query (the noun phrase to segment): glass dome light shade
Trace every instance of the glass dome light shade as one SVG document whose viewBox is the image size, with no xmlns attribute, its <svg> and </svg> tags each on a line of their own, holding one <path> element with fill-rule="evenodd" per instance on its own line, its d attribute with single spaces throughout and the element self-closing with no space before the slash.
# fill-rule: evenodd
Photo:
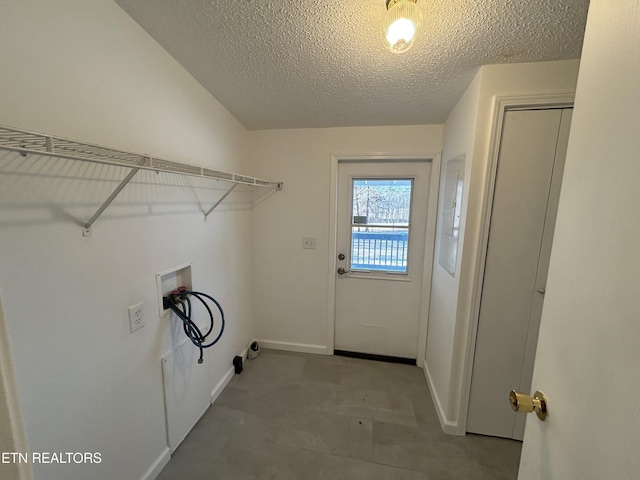
<svg viewBox="0 0 640 480">
<path fill-rule="evenodd" d="M 415 0 L 397 0 L 394 4 L 392 0 L 382 23 L 382 34 L 385 45 L 389 50 L 395 53 L 401 53 L 407 51 L 412 45 L 416 35 L 422 26 L 423 20 L 421 9 L 416 5 Z"/>
</svg>

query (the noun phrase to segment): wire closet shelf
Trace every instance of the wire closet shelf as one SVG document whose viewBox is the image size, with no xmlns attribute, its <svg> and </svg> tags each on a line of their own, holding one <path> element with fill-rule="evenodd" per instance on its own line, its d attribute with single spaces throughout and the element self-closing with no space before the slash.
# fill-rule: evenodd
<svg viewBox="0 0 640 480">
<path fill-rule="evenodd" d="M 91 226 L 140 169 L 177 174 L 224 181 L 232 184 L 228 191 L 205 214 L 205 219 L 239 184 L 270 189 L 281 190 L 283 186 L 282 182 L 275 182 L 241 174 L 216 170 L 198 166 L 156 158 L 149 156 L 50 135 L 0 125 L 0 150 L 17 152 L 24 156 L 29 154 L 46 155 L 52 157 L 132 168 L 129 173 L 88 222 L 84 225 L 85 235 L 90 235 Z"/>
</svg>

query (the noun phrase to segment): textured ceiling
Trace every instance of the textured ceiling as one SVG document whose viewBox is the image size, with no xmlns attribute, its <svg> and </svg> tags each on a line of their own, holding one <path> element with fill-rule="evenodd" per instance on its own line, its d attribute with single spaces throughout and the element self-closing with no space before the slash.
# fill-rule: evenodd
<svg viewBox="0 0 640 480">
<path fill-rule="evenodd" d="M 589 0 L 417 0 L 425 18 L 423 30 L 410 51 L 396 55 L 386 50 L 381 41 L 380 24 L 386 10 L 384 0 L 115 0 L 118 4 L 210 92 L 248 129 L 381 125 L 436 124 L 443 123 L 481 65 L 579 58 Z"/>
</svg>

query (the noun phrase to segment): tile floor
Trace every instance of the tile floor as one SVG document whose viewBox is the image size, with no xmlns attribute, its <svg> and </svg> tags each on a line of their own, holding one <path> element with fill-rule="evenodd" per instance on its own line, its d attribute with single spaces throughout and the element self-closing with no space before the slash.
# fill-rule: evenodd
<svg viewBox="0 0 640 480">
<path fill-rule="evenodd" d="M 157 480 L 234 480 L 265 479 L 322 480 L 358 479 L 377 480 L 449 479 L 514 480 L 517 476 L 521 444 L 514 441 L 473 435 L 454 437 L 442 433 L 422 370 L 416 367 L 343 357 L 290 353 L 263 349 L 259 358 L 245 361 L 243 373 L 235 376 L 214 404 L 205 414 L 177 450 Z"/>
</svg>

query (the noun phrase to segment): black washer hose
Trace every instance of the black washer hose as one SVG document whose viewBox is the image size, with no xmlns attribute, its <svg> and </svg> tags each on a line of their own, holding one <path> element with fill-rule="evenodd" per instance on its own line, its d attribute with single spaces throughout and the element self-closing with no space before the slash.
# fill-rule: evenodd
<svg viewBox="0 0 640 480">
<path fill-rule="evenodd" d="M 223 333 L 225 324 L 224 313 L 222 308 L 218 301 L 209 295 L 204 293 L 180 289 L 176 291 L 172 291 L 165 305 L 169 308 L 180 318 L 183 323 L 184 333 L 190 340 L 200 351 L 200 356 L 197 363 L 203 363 L 203 349 L 211 347 L 218 342 Z M 189 296 L 196 298 L 203 304 L 209 315 L 210 324 L 208 329 L 204 336 L 191 317 L 191 302 Z M 221 325 L 220 330 L 216 338 L 209 343 L 205 343 L 207 338 L 211 333 L 214 327 L 214 315 L 204 298 L 209 300 L 215 304 L 220 313 L 221 319 Z"/>
</svg>

